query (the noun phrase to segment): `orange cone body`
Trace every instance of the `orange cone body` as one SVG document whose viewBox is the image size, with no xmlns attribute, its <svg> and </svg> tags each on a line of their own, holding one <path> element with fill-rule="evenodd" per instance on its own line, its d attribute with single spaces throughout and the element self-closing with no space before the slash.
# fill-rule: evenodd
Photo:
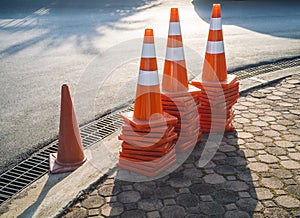
<svg viewBox="0 0 300 218">
<path fill-rule="evenodd" d="M 151 116 L 157 113 L 162 114 L 161 94 L 160 93 L 159 80 L 157 68 L 156 54 L 155 51 L 153 31 L 152 29 L 146 29 L 145 31 L 143 47 L 142 51 L 142 55 L 140 63 L 140 68 L 138 81 L 136 93 L 136 98 L 134 106 L 134 118 L 141 120 L 150 120 Z"/>
<path fill-rule="evenodd" d="M 206 50 L 204 65 L 203 64 L 202 80 L 206 81 L 215 82 L 221 82 L 227 80 L 227 71 L 225 55 L 223 39 L 222 27 L 221 18 L 221 8 L 220 4 L 214 4 L 212 10 L 212 14 L 210 22 L 210 28 L 209 32 L 207 45 Z"/>
<path fill-rule="evenodd" d="M 162 81 L 162 91 L 168 91 L 172 92 L 177 91 L 184 91 L 188 90 L 188 79 L 185 60 L 182 39 L 180 23 L 179 17 L 178 8 L 171 8 L 168 38 L 166 56 L 165 60 L 164 69 L 164 73 Z"/>
<path fill-rule="evenodd" d="M 68 86 L 64 84 L 61 91 L 61 109 L 60 118 L 59 137 L 59 141 L 58 150 L 57 154 L 50 154 L 50 171 L 53 173 L 59 173 L 73 171 L 84 163 L 86 159 L 83 150 L 79 127 L 77 121 L 71 98 Z"/>
</svg>

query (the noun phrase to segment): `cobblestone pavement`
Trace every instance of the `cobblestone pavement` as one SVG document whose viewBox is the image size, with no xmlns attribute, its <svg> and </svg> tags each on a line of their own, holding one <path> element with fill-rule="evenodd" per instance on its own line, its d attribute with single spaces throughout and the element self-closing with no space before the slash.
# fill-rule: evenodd
<svg viewBox="0 0 300 218">
<path fill-rule="evenodd" d="M 167 176 L 153 181 L 140 183 L 128 182 L 117 180 L 111 175 L 95 186 L 93 190 L 83 196 L 70 208 L 66 212 L 62 217 L 131 217 L 190 217 L 226 217 L 230 218 L 255 217 L 300 217 L 300 102 L 300 74 L 288 78 L 278 84 L 254 91 L 241 98 L 235 108 L 236 117 L 234 123 L 238 131 L 225 134 L 218 150 L 212 160 L 203 168 L 198 168 L 196 163 L 201 154 L 201 148 L 205 140 L 205 135 L 200 145 L 196 146 L 193 152 L 183 165 Z"/>
</svg>

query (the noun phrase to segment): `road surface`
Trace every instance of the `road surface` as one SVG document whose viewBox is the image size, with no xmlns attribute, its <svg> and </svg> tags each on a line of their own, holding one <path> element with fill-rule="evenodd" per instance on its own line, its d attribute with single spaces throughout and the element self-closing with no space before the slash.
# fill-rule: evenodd
<svg viewBox="0 0 300 218">
<path fill-rule="evenodd" d="M 102 1 L 90 0 L 83 1 L 77 0 L 43 0 L 39 1 L 5 0 L 0 2 L 0 101 L 1 105 L 0 112 L 0 171 L 6 169 L 36 149 L 57 136 L 59 123 L 60 97 L 60 88 L 63 83 L 69 83 L 79 123 L 84 123 L 108 110 L 133 99 L 134 95 L 144 28 L 154 28 L 159 69 L 162 73 L 168 27 L 169 11 L 171 7 L 179 7 L 180 18 L 187 64 L 191 76 L 200 74 L 206 45 L 212 1 L 200 0 L 189 1 L 143 0 Z M 293 1 L 219 1 L 222 5 L 223 30 L 228 68 L 232 70 L 247 65 L 300 55 L 300 2 Z"/>
</svg>

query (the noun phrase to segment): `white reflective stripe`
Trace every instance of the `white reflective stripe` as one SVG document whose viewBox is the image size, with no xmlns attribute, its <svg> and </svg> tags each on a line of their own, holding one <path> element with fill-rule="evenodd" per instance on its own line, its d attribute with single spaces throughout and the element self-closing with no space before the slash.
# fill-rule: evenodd
<svg viewBox="0 0 300 218">
<path fill-rule="evenodd" d="M 224 53 L 224 46 L 223 41 L 208 41 L 207 43 L 206 52 L 210 54 L 217 54 Z"/>
<path fill-rule="evenodd" d="M 155 71 L 146 71 L 140 70 L 139 73 L 138 84 L 140 85 L 149 86 L 158 85 L 159 83 L 158 71 L 157 70 Z"/>
<path fill-rule="evenodd" d="M 169 35 L 173 36 L 180 35 L 181 35 L 181 33 L 180 22 L 170 22 L 169 25 Z"/>
<path fill-rule="evenodd" d="M 221 18 L 211 18 L 210 23 L 210 30 L 222 30 L 222 23 Z"/>
<path fill-rule="evenodd" d="M 144 43 L 143 46 L 142 50 L 142 54 L 141 57 L 144 58 L 154 58 L 156 57 L 155 48 L 154 44 L 153 43 L 149 44 L 151 43 Z"/>
<path fill-rule="evenodd" d="M 167 47 L 166 58 L 166 60 L 172 61 L 176 61 L 185 60 L 183 47 L 181 47 L 171 48 Z"/>
</svg>

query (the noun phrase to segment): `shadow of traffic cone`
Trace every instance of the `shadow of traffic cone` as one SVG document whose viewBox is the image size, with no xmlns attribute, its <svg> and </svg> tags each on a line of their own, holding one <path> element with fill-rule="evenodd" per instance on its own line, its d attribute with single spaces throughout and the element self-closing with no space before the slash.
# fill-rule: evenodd
<svg viewBox="0 0 300 218">
<path fill-rule="evenodd" d="M 184 53 L 181 30 L 178 8 L 171 8 L 170 15 L 170 21 L 169 26 L 167 48 L 164 66 L 164 72 L 162 82 L 162 102 L 164 111 L 178 118 L 178 122 L 175 126 L 175 131 L 179 136 L 176 146 L 176 152 L 184 152 L 192 149 L 201 139 L 202 132 L 200 132 L 198 114 L 198 99 L 196 99 L 200 93 L 201 90 L 188 84 L 188 77 Z"/>
<path fill-rule="evenodd" d="M 86 160 L 83 150 L 79 127 L 77 121 L 71 98 L 68 86 L 64 83 L 61 90 L 61 111 L 60 116 L 59 139 L 58 152 L 50 154 L 50 172 L 54 174 L 56 173 L 60 173 L 73 171 L 83 164 Z"/>
<path fill-rule="evenodd" d="M 201 89 L 201 94 L 199 97 L 201 106 L 199 108 L 201 130 L 204 132 L 212 132 L 233 131 L 234 129 L 231 122 L 234 117 L 232 106 L 236 103 L 239 95 L 239 83 L 236 76 L 237 75 L 227 74 L 226 60 L 225 55 L 221 17 L 221 8 L 220 4 L 214 4 L 212 8 L 212 13 L 210 22 L 210 26 L 203 69 L 201 79 L 197 78 L 191 81 L 191 84 Z"/>
<path fill-rule="evenodd" d="M 153 29 L 146 29 L 145 31 L 138 81 L 136 92 L 136 98 L 133 112 L 122 113 L 121 118 L 125 121 L 119 139 L 123 141 L 118 164 L 120 168 L 128 170 L 150 177 L 157 176 L 168 168 L 172 167 L 176 162 L 176 155 L 174 147 L 174 141 L 177 137 L 174 126 L 177 121 L 177 118 L 168 114 L 163 112 L 162 106 L 159 79 L 158 74 L 154 42 Z"/>
</svg>

